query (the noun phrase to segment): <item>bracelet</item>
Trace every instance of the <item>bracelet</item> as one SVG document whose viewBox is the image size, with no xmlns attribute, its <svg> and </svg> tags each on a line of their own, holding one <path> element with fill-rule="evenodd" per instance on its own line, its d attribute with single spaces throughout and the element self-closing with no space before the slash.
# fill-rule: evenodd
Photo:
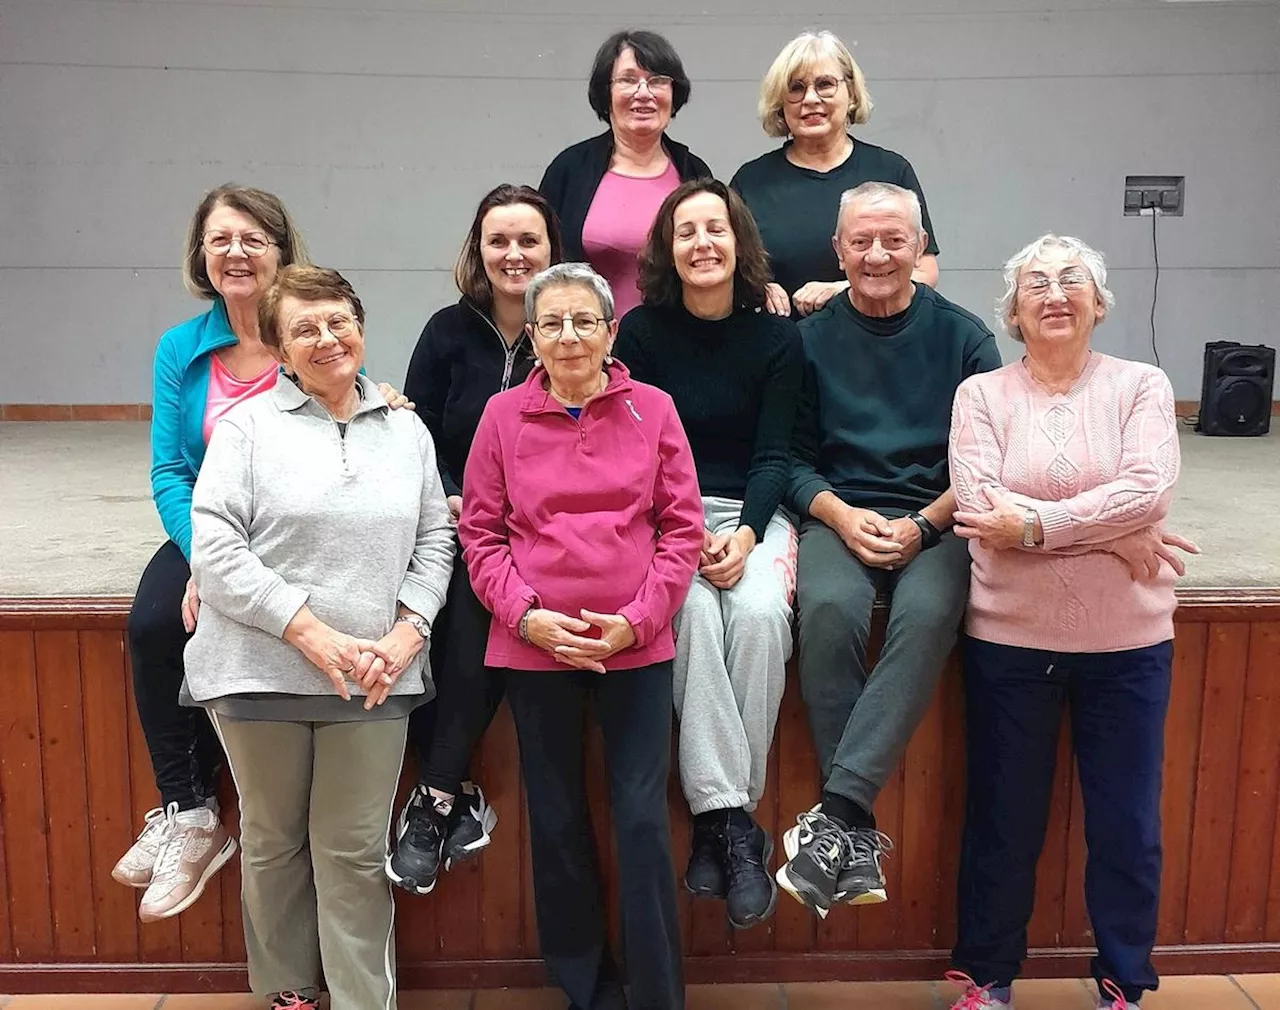
<svg viewBox="0 0 1280 1010">
<path fill-rule="evenodd" d="M 922 540 L 920 549 L 925 550 L 937 545 L 941 538 L 941 533 L 928 519 L 918 512 L 908 512 L 907 517 L 920 529 Z"/>
<path fill-rule="evenodd" d="M 518 627 L 518 633 L 520 638 L 525 642 L 529 642 L 528 627 L 529 616 L 534 608 L 531 604 L 523 614 L 520 619 Z"/>
</svg>

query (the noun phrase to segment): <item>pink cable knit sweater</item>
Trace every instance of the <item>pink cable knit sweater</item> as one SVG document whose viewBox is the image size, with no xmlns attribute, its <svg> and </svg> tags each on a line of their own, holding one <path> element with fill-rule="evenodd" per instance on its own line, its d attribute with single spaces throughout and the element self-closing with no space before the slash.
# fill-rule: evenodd
<svg viewBox="0 0 1280 1010">
<path fill-rule="evenodd" d="M 973 637 L 990 642 L 1061 652 L 1107 652 L 1148 646 L 1173 638 L 1174 572 L 1164 563 L 1155 582 L 1135 582 L 1126 563 L 1106 545 L 1147 526 L 1158 525 L 1167 512 L 1180 462 L 1173 393 L 1166 375 L 1155 367 L 1094 352 L 1070 392 L 1051 396 L 1035 383 L 1022 361 L 971 377 L 959 386 L 954 402 L 950 443 L 950 473 L 959 510 L 981 511 L 990 507 L 980 489 L 993 486 L 1017 503 L 1037 510 L 1044 532 L 1043 546 L 992 551 L 971 540 L 972 570 L 965 630 Z"/>
</svg>

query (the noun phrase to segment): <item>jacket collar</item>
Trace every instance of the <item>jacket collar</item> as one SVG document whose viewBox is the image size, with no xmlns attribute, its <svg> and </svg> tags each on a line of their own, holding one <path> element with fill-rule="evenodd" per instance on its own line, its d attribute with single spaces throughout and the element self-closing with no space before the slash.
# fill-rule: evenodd
<svg viewBox="0 0 1280 1010">
<path fill-rule="evenodd" d="M 527 415 L 534 415 L 542 413 L 565 413 L 565 407 L 553 398 L 545 383 L 546 377 L 545 370 L 540 366 L 534 369 L 524 382 L 524 392 L 520 404 L 520 413 Z M 628 369 L 620 360 L 615 359 L 604 367 L 609 377 L 605 390 L 590 402 L 594 403 L 634 389 Z"/>
<path fill-rule="evenodd" d="M 610 128 L 592 139 L 593 160 L 598 171 L 598 178 L 602 178 L 606 172 L 615 147 L 613 134 Z M 676 168 L 678 174 L 683 181 L 689 177 L 690 150 L 687 146 L 673 140 L 664 132 L 660 138 L 660 142 Z"/>
<path fill-rule="evenodd" d="M 222 298 L 214 298 L 213 304 L 205 316 L 193 358 L 210 353 L 215 350 L 236 343 L 238 339 L 230 326 L 225 304 Z"/>
<path fill-rule="evenodd" d="M 281 412 L 290 412 L 306 407 L 310 412 L 329 417 L 329 412 L 310 395 L 305 393 L 296 382 L 286 374 L 283 374 L 269 393 L 274 404 Z M 380 394 L 376 385 L 362 373 L 357 378 L 357 385 L 360 391 L 361 401 L 353 417 L 378 411 L 389 412 L 390 408 Z"/>
</svg>

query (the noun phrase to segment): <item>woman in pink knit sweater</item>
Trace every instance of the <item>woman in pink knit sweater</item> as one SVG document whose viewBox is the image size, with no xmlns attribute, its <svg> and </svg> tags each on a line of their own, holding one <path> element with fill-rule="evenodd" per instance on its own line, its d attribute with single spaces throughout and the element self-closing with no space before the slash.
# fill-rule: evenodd
<svg viewBox="0 0 1280 1010">
<path fill-rule="evenodd" d="M 960 867 L 958 933 L 952 978 L 966 988 L 955 1009 L 1012 1008 L 1011 986 L 1026 952 L 1026 929 L 1033 905 L 1036 863 L 1044 841 L 1062 709 L 1067 704 L 1086 813 L 1086 899 L 1099 951 L 1092 967 L 1102 1008 L 1130 1010 L 1158 980 L 1151 963 L 1161 870 L 1160 799 L 1163 738 L 1173 647 L 1174 582 L 1184 569 L 1172 546 L 1195 551 L 1194 545 L 1161 531 L 1180 464 L 1172 387 L 1161 369 L 1092 351 L 1091 334 L 1113 304 L 1102 256 L 1077 239 L 1045 235 L 1019 252 L 1005 266 L 1006 291 L 997 308 L 1009 335 L 1026 345 L 1022 360 L 964 381 L 954 398 L 949 467 L 958 508 L 956 533 L 970 540 L 972 566 L 963 655 L 967 705 L 968 797 Z"/>
</svg>

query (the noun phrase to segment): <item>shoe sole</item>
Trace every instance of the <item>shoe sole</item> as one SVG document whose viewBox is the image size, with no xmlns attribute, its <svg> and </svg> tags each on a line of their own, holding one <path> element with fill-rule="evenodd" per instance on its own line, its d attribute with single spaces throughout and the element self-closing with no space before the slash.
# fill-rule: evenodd
<svg viewBox="0 0 1280 1010">
<path fill-rule="evenodd" d="M 396 886 L 410 893 L 420 896 L 428 895 L 433 891 L 437 881 L 434 878 L 429 886 L 418 885 L 412 878 L 403 877 L 394 870 L 392 864 L 394 853 L 388 853 L 384 863 L 384 872 L 388 879 Z"/>
<path fill-rule="evenodd" d="M 147 924 L 176 916 L 191 906 L 202 896 L 205 885 L 230 859 L 237 850 L 238 846 L 235 837 L 229 837 L 222 849 L 216 854 L 202 873 L 191 893 L 178 904 L 162 913 L 145 915 L 139 912 L 139 920 Z"/>
<path fill-rule="evenodd" d="M 768 872 L 767 867 L 772 858 L 774 847 L 771 839 L 766 835 L 766 845 L 764 853 L 763 863 L 766 869 L 766 875 L 769 879 L 771 888 L 770 900 L 766 908 L 758 915 L 751 916 L 740 922 L 727 915 L 728 921 L 733 928 L 739 930 L 747 929 L 770 918 L 775 911 L 777 899 L 777 885 L 774 875 Z"/>
<path fill-rule="evenodd" d="M 727 890 L 719 890 L 707 887 L 696 889 L 692 887 L 688 884 L 687 878 L 682 878 L 682 883 L 686 892 L 692 896 L 696 897 L 723 900 L 727 897 Z"/>
<path fill-rule="evenodd" d="M 491 834 L 499 820 L 496 810 L 487 804 L 480 820 L 482 832 L 481 836 L 473 842 L 460 848 L 455 852 L 447 854 L 444 861 L 444 867 L 447 872 L 455 862 L 463 862 L 475 857 L 489 845 L 492 839 Z"/>
<path fill-rule="evenodd" d="M 774 875 L 777 884 L 800 903 L 824 920 L 830 909 L 820 905 L 809 897 L 809 893 L 805 885 L 793 881 L 787 870 L 787 865 L 783 864 Z"/>
</svg>

